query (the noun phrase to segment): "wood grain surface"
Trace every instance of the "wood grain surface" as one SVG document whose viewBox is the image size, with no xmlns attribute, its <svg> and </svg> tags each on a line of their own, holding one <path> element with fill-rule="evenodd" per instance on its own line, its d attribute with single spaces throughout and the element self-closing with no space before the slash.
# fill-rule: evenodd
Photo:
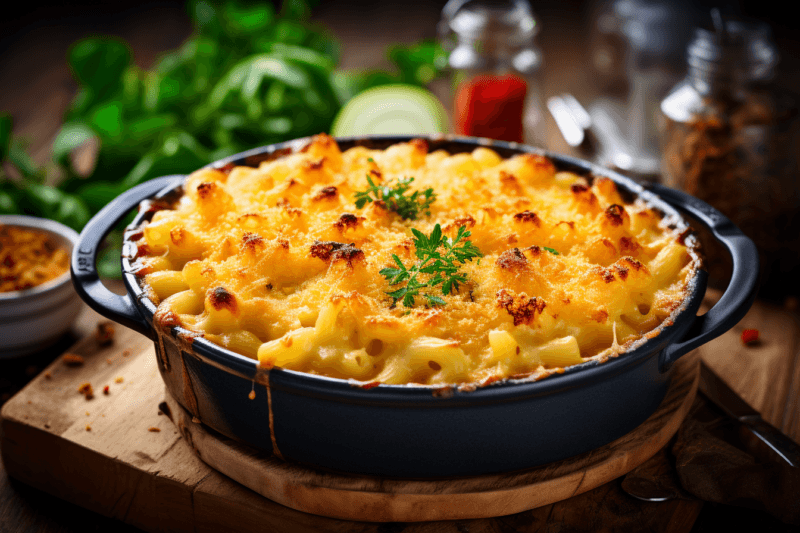
<svg viewBox="0 0 800 533">
<path fill-rule="evenodd" d="M 795 303 L 790 300 L 787 307 L 758 301 L 741 322 L 721 337 L 697 349 L 704 361 L 745 400 L 761 414 L 763 418 L 800 444 L 800 317 L 794 309 Z M 759 341 L 746 345 L 742 343 L 741 334 L 744 329 L 758 329 Z M 721 295 L 718 291 L 709 291 L 703 306 L 707 308 L 718 300 Z"/>
<path fill-rule="evenodd" d="M 601 486 L 639 465 L 664 445 L 688 411 L 696 384 L 695 361 L 685 360 L 676 370 L 676 379 L 662 408 L 641 427 L 612 444 L 576 458 L 521 473 L 429 482 L 377 479 L 318 472 L 241 450 L 211 436 L 189 418 L 181 419 L 178 405 L 166 409 L 184 429 L 183 436 L 159 406 L 165 393 L 156 364 L 151 340 L 119 326 L 112 345 L 100 345 L 94 335 L 87 336 L 69 350 L 85 359 L 82 365 L 70 366 L 59 358 L 2 408 L 2 456 L 9 474 L 24 482 L 92 510 L 149 531 L 199 531 L 244 530 L 266 522 L 281 531 L 383 531 L 381 524 L 369 524 L 306 514 L 271 501 L 214 470 L 198 458 L 198 454 L 217 467 L 233 468 L 237 477 L 250 479 L 253 487 L 289 505 L 322 514 L 371 521 L 424 521 L 408 531 L 425 531 L 434 523 L 437 531 L 458 531 L 458 523 L 480 523 L 466 518 L 486 517 L 488 528 L 494 515 L 513 515 L 533 527 L 545 508 L 571 519 L 600 504 L 618 506 L 627 502 L 642 520 L 652 513 L 668 519 L 658 531 L 681 531 L 692 524 L 673 518 L 685 528 L 672 529 L 670 510 L 685 516 L 699 510 L 698 502 L 677 502 L 672 506 L 651 509 L 634 502 L 615 487 Z M 91 383 L 95 397 L 87 398 L 77 390 L 85 383 Z M 593 488 L 601 500 L 585 507 L 592 499 Z M 592 519 L 589 515 L 582 516 L 583 524 Z M 574 508 L 576 498 L 585 502 Z M 562 505 L 573 511 L 560 511 Z"/>
</svg>

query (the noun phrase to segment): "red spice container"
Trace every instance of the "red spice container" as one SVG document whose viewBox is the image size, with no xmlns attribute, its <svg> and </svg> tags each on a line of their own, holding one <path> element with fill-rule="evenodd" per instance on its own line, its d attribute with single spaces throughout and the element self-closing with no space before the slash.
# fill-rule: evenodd
<svg viewBox="0 0 800 533">
<path fill-rule="evenodd" d="M 456 131 L 460 134 L 522 143 L 524 139 L 523 128 L 523 117 L 527 85 L 525 79 L 513 74 L 501 75 L 480 75 L 462 83 L 457 90 L 454 107 L 454 115 L 456 123 Z"/>
<path fill-rule="evenodd" d="M 539 29 L 527 1 L 452 0 L 444 7 L 440 31 L 445 47 L 450 50 L 448 62 L 452 71 L 454 131 L 459 134 L 500 140 L 542 145 L 545 138 L 539 77 L 542 60 L 541 53 L 533 41 Z"/>
</svg>

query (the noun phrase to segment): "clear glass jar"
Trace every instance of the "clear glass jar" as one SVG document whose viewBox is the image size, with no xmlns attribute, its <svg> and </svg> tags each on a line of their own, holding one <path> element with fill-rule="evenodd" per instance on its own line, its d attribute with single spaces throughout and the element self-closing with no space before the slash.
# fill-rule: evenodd
<svg viewBox="0 0 800 533">
<path fill-rule="evenodd" d="M 797 268 L 800 245 L 800 167 L 797 162 L 800 151 L 800 126 L 796 96 L 780 89 L 773 81 L 778 56 L 768 25 L 731 21 L 723 23 L 724 31 L 698 29 L 688 48 L 688 74 L 660 104 L 664 118 L 662 171 L 667 185 L 682 189 L 719 209 L 753 239 L 761 253 L 763 291 L 777 290 L 787 274 Z M 711 279 L 726 275 L 721 264 L 726 255 L 722 250 L 710 249 L 708 255 Z"/>
<path fill-rule="evenodd" d="M 623 31 L 624 22 L 630 18 L 635 10 L 635 3 L 630 0 L 596 0 L 590 4 L 589 11 L 590 20 L 589 33 L 589 52 L 593 79 L 602 95 L 623 99 L 627 96 L 629 82 L 626 70 L 626 59 L 628 54 L 629 46 L 627 39 Z"/>
<path fill-rule="evenodd" d="M 465 135 L 542 145 L 546 137 L 542 101 L 540 77 L 543 56 L 533 40 L 540 29 L 526 0 L 450 0 L 444 7 L 439 28 L 440 37 L 449 51 L 448 63 L 451 71 L 451 108 L 455 133 Z"/>
</svg>

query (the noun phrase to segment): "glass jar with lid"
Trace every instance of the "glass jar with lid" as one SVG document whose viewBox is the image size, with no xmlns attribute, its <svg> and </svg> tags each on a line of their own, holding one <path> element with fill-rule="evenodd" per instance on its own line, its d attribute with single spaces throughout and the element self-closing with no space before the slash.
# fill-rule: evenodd
<svg viewBox="0 0 800 533">
<path fill-rule="evenodd" d="M 450 0 L 444 7 L 439 28 L 440 37 L 449 51 L 448 62 L 452 77 L 452 110 L 454 129 L 458 134 L 543 145 L 545 138 L 540 82 L 542 55 L 534 40 L 539 28 L 527 0 Z"/>
<path fill-rule="evenodd" d="M 796 96 L 775 84 L 775 73 L 779 58 L 768 26 L 762 23 L 717 19 L 717 30 L 697 29 L 687 52 L 688 74 L 660 104 L 664 118 L 662 171 L 666 184 L 683 190 L 710 203 L 725 214 L 756 242 L 761 254 L 763 289 L 767 292 L 781 284 L 787 274 L 797 268 L 800 245 L 800 168 L 797 161 L 800 150 L 800 126 Z M 709 256 L 712 279 L 721 272 L 718 255 L 725 256 L 723 251 L 710 250 Z"/>
<path fill-rule="evenodd" d="M 700 20 L 696 3 L 688 0 L 595 0 L 593 4 L 589 40 L 590 65 L 593 82 L 604 96 L 591 106 L 593 114 L 601 114 L 615 121 L 621 137 L 617 150 L 624 153 L 613 158 L 625 164 L 618 167 L 630 175 L 646 181 L 657 180 L 661 158 L 659 130 L 657 126 L 660 115 L 659 107 L 662 100 L 685 73 L 684 55 L 694 28 Z"/>
</svg>

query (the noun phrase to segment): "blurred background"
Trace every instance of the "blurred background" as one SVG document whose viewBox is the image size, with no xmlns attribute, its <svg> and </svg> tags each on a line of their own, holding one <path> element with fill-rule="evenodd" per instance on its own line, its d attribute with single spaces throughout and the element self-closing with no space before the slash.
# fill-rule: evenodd
<svg viewBox="0 0 800 533">
<path fill-rule="evenodd" d="M 56 219 L 79 230 L 92 214 L 125 189 L 159 175 L 184 172 L 241 150 L 325 131 L 337 134 L 443 131 L 524 142 L 593 160 L 645 182 L 660 181 L 706 199 L 738 223 L 760 245 L 765 276 L 761 295 L 779 300 L 787 295 L 787 281 L 798 268 L 800 191 L 796 153 L 800 153 L 796 94 L 800 93 L 798 22 L 773 3 L 748 0 L 725 4 L 679 0 L 512 1 L 478 0 L 379 2 L 353 0 L 271 3 L 210 1 L 15 3 L 0 21 L 0 142 L 4 162 L 0 182 L 0 213 L 22 212 Z M 726 253 L 709 249 L 712 276 L 720 287 L 726 278 Z M 118 275 L 117 233 L 100 268 L 107 277 Z"/>
</svg>

